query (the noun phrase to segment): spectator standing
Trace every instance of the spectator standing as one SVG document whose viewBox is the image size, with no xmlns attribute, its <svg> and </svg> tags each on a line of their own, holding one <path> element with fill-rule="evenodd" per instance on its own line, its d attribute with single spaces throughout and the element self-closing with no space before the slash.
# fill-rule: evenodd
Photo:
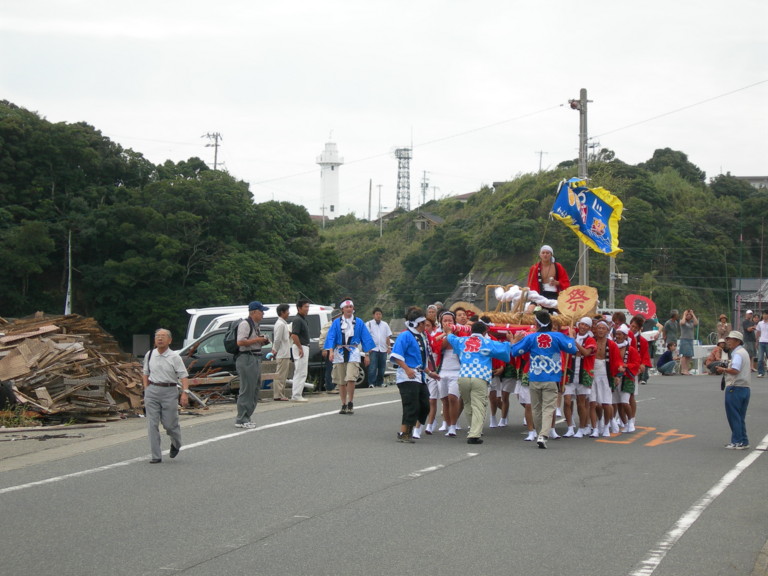
<svg viewBox="0 0 768 576">
<path fill-rule="evenodd" d="M 278 317 L 274 326 L 274 339 L 272 350 L 276 360 L 276 376 L 273 382 L 273 401 L 288 401 L 284 394 L 285 386 L 289 371 L 291 362 L 291 326 L 287 320 L 289 316 L 289 305 L 285 304 L 279 304 L 276 309 Z"/>
<path fill-rule="evenodd" d="M 370 358 L 368 374 L 369 387 L 382 387 L 386 368 L 387 359 L 391 350 L 390 339 L 392 332 L 387 322 L 382 320 L 383 312 L 379 307 L 373 309 L 373 319 L 368 321 L 366 325 L 375 345 L 369 354 Z"/>
<path fill-rule="evenodd" d="M 680 344 L 679 342 L 681 361 L 681 375 L 691 375 L 690 371 L 692 359 L 694 352 L 694 335 L 695 327 L 698 326 L 698 320 L 693 310 L 688 309 L 684 311 L 680 324 Z"/>
<path fill-rule="evenodd" d="M 155 347 L 145 357 L 142 377 L 144 390 L 144 399 L 151 453 L 150 463 L 154 464 L 162 462 L 161 441 L 159 426 L 161 422 L 166 432 L 171 439 L 170 458 L 176 458 L 182 445 L 178 413 L 179 396 L 178 385 L 180 380 L 182 387 L 180 403 L 184 407 L 188 406 L 188 375 L 183 362 L 178 353 L 169 348 L 172 341 L 172 333 L 166 329 L 158 329 L 154 335 Z"/>
<path fill-rule="evenodd" d="M 354 316 L 354 304 L 349 298 L 340 303 L 342 315 L 333 322 L 326 337 L 324 348 L 329 350 L 329 359 L 334 363 L 333 374 L 333 380 L 340 390 L 341 407 L 340 414 L 354 414 L 353 401 L 356 382 L 360 372 L 361 359 L 367 369 L 370 357 L 361 355 L 361 346 L 363 352 L 369 352 L 376 346 L 363 320 Z"/>
<path fill-rule="evenodd" d="M 311 303 L 306 299 L 299 299 L 296 305 L 297 309 L 297 315 L 292 324 L 291 337 L 293 342 L 292 349 L 294 364 L 294 374 L 292 384 L 292 392 L 291 401 L 296 402 L 307 402 L 308 400 L 303 397 L 303 391 L 306 384 L 308 372 L 309 348 L 310 340 L 309 327 L 306 318 Z"/>
<path fill-rule="evenodd" d="M 670 311 L 670 317 L 664 324 L 662 330 L 662 335 L 665 343 L 675 342 L 676 346 L 680 337 L 680 329 L 679 312 L 676 308 Z"/>
<path fill-rule="evenodd" d="M 716 331 L 718 342 L 721 338 L 724 340 L 729 333 L 733 330 L 732 326 L 725 314 L 720 314 L 718 322 L 716 326 Z"/>
<path fill-rule="evenodd" d="M 726 339 L 726 348 L 730 353 L 731 359 L 727 367 L 721 366 L 717 367 L 717 373 L 725 375 L 725 410 L 731 432 L 731 442 L 725 448 L 742 450 L 750 448 L 746 428 L 746 414 L 750 398 L 751 370 L 750 358 L 743 346 L 743 334 L 737 331 L 732 331 Z"/>
<path fill-rule="evenodd" d="M 236 360 L 236 366 L 240 382 L 240 386 L 237 401 L 237 413 L 235 426 L 239 428 L 255 428 L 255 424 L 250 421 L 257 404 L 259 391 L 261 386 L 261 366 L 262 346 L 270 342 L 268 338 L 260 334 L 259 324 L 263 318 L 263 313 L 269 309 L 259 301 L 254 301 L 249 304 L 249 317 L 239 324 L 237 332 L 237 343 L 239 350 Z"/>
<path fill-rule="evenodd" d="M 762 320 L 757 324 L 756 328 L 758 372 L 758 378 L 764 378 L 766 371 L 766 357 L 768 357 L 768 310 L 764 310 L 762 313 Z"/>
<path fill-rule="evenodd" d="M 339 390 L 335 388 L 332 375 L 333 364 L 329 359 L 329 352 L 331 351 L 325 349 L 325 341 L 329 330 L 334 320 L 341 315 L 341 311 L 337 309 L 334 309 L 331 315 L 331 319 L 322 326 L 318 340 L 318 345 L 320 349 L 323 360 L 324 369 L 323 374 L 323 382 L 324 390 L 329 394 L 338 394 Z"/>
<path fill-rule="evenodd" d="M 741 326 L 744 339 L 743 346 L 746 350 L 753 364 L 752 371 L 756 371 L 754 364 L 756 361 L 756 327 L 757 323 L 752 310 L 747 310 Z"/>
</svg>

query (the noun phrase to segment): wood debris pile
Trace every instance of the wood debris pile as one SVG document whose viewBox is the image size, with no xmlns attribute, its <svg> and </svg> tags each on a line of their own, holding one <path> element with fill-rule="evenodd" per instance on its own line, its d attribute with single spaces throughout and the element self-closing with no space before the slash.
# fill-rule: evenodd
<svg viewBox="0 0 768 576">
<path fill-rule="evenodd" d="M 119 412 L 140 412 L 143 404 L 141 373 L 141 365 L 137 362 L 124 361 L 118 343 L 92 319 L 73 314 L 64 316 L 45 316 L 38 314 L 35 318 L 23 319 L 0 326 L 0 330 L 4 335 L 0 337 L 0 381 L 12 381 L 16 400 L 27 408 L 45 415 L 62 415 L 77 420 L 102 421 L 120 418 Z"/>
</svg>

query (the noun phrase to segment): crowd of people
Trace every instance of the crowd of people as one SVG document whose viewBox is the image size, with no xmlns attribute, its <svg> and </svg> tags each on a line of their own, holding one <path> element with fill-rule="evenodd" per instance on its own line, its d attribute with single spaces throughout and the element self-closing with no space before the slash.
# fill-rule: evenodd
<svg viewBox="0 0 768 576">
<path fill-rule="evenodd" d="M 354 392 L 361 370 L 368 370 L 369 386 L 382 386 L 387 363 L 396 367 L 395 380 L 401 396 L 402 416 L 397 438 L 402 443 L 415 443 L 424 433 L 458 437 L 460 415 L 466 417 L 468 444 L 483 444 L 482 433 L 488 414 L 491 428 L 508 426 L 511 398 L 515 397 L 523 409 L 527 440 L 546 450 L 548 440 L 561 438 L 555 427 L 558 417 L 565 419 L 565 438 L 599 438 L 635 431 L 639 386 L 647 383 L 652 363 L 648 340 L 641 334 L 647 318 L 639 314 L 628 321 L 624 314 L 586 316 L 564 329 L 555 330 L 549 304 L 536 307 L 534 330 L 513 330 L 458 306 L 444 311 L 441 303 L 407 309 L 405 328 L 391 345 L 392 331 L 377 307 L 368 323 L 356 316 L 354 302 L 348 298 L 339 303 L 340 310 L 321 331 L 320 343 L 326 363 L 325 392 L 340 394 L 341 414 L 354 414 Z M 726 412 L 733 435 L 727 449 L 749 448 L 745 422 L 752 371 L 764 378 L 768 353 L 768 309 L 758 323 L 749 309 L 741 323 L 743 332 L 735 331 L 724 314 L 717 321 L 717 344 L 704 363 L 710 374 L 722 375 Z M 187 405 L 188 376 L 178 355 L 170 350 L 171 333 L 160 329 L 155 335 L 156 347 L 144 360 L 144 382 L 152 463 L 161 463 L 159 424 L 163 425 L 171 439 L 170 458 L 176 458 L 182 446 L 176 410 L 177 385 L 182 388 L 181 403 Z M 277 376 L 273 390 L 275 401 L 284 401 L 285 380 L 291 361 L 294 365 L 291 401 L 306 402 L 303 393 L 309 349 L 309 333 L 306 318 L 309 300 L 297 301 L 297 317 L 289 324 L 288 304 L 278 305 L 273 348 L 277 363 Z M 256 407 L 260 385 L 262 347 L 270 343 L 258 326 L 268 308 L 257 301 L 249 303 L 249 316 L 237 326 L 236 364 L 240 382 L 235 427 L 256 428 L 250 419 Z M 674 309 L 660 331 L 666 349 L 658 356 L 656 367 L 660 375 L 691 375 L 694 335 L 699 319 L 690 308 L 681 315 Z M 558 294 L 569 287 L 569 277 L 561 265 L 555 262 L 552 247 L 544 245 L 528 276 L 528 288 L 555 304 Z M 437 427 L 438 412 L 443 422 Z"/>
</svg>

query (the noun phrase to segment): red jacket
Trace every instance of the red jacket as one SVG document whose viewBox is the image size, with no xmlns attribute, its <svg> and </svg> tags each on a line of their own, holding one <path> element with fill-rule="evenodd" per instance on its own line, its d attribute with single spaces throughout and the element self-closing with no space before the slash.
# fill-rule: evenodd
<svg viewBox="0 0 768 576">
<path fill-rule="evenodd" d="M 530 267 L 527 284 L 528 288 L 535 290 L 540 294 L 542 291 L 542 287 L 539 281 L 539 277 L 541 266 L 541 262 L 539 262 Z M 560 283 L 558 291 L 559 293 L 570 287 L 570 281 L 568 275 L 561 263 L 555 262 L 556 276 L 556 280 Z"/>
</svg>

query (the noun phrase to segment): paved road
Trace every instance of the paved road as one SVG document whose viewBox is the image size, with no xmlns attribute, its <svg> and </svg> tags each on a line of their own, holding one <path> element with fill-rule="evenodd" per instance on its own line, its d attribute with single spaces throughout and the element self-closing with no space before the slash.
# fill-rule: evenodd
<svg viewBox="0 0 768 576">
<path fill-rule="evenodd" d="M 96 429 L 82 429 L 85 438 L 0 443 L 0 512 L 5 530 L 0 547 L 2 574 L 125 575 L 434 575 L 504 574 L 590 576 L 706 576 L 766 574 L 768 529 L 768 382 L 755 379 L 748 423 L 752 450 L 724 450 L 729 437 L 717 378 L 700 376 L 656 378 L 641 389 L 637 433 L 604 440 L 558 440 L 542 451 L 522 440 L 521 409 L 514 407 L 509 429 L 487 429 L 481 447 L 441 436 L 426 437 L 414 446 L 394 442 L 401 412 L 396 388 L 359 391 L 354 416 L 337 415 L 337 397 L 315 397 L 306 405 L 266 402 L 257 409 L 258 430 L 245 431 L 233 428 L 233 408 L 220 408 L 205 417 L 183 417 L 185 447 L 177 459 L 150 466 L 143 421 L 129 421 Z"/>
</svg>

